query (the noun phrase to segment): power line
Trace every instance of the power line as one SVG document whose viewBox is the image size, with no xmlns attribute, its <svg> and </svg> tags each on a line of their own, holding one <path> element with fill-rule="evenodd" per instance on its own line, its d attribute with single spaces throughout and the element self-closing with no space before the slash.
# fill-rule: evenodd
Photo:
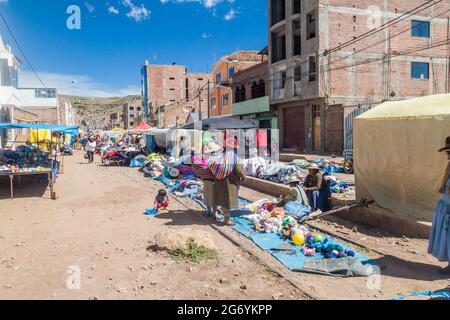
<svg viewBox="0 0 450 320">
<path fill-rule="evenodd" d="M 37 73 L 29 60 L 22 49 L 19 43 L 14 35 L 5 18 L 3 14 L 3 13 L 0 12 L 1 17 L 4 23 L 12 38 L 16 44 L 22 55 L 29 66 L 36 77 L 41 83 L 46 89 L 47 87 L 45 83 L 44 83 Z"/>
<path fill-rule="evenodd" d="M 447 10 L 441 13 L 431 17 L 428 21 L 423 21 L 420 23 L 414 26 L 409 27 L 395 34 L 390 36 L 387 38 L 372 44 L 364 48 L 358 50 L 344 57 L 331 61 L 331 63 L 334 63 L 339 61 L 344 60 L 352 56 L 365 50 L 375 46 L 388 40 L 390 40 L 396 37 L 422 25 L 428 23 L 433 19 L 443 15 L 449 12 L 450 10 L 450 9 L 447 9 Z"/>
</svg>

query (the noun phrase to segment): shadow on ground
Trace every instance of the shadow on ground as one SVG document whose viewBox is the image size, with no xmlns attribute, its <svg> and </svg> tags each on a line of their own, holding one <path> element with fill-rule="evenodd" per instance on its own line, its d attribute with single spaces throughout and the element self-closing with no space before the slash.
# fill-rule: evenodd
<svg viewBox="0 0 450 320">
<path fill-rule="evenodd" d="M 39 197 L 43 197 L 47 191 L 48 183 L 48 179 L 46 175 L 38 176 L 21 176 L 19 186 L 19 177 L 15 177 L 14 180 L 13 190 L 14 192 L 14 199 L 26 198 Z M 10 180 L 8 176 L 0 176 L 0 200 L 10 199 L 11 195 Z"/>
</svg>

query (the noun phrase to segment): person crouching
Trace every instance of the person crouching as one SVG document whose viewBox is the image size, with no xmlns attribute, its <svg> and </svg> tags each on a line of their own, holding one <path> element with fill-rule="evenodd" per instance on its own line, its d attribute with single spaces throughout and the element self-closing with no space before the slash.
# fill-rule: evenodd
<svg viewBox="0 0 450 320">
<path fill-rule="evenodd" d="M 169 198 L 166 190 L 162 189 L 161 188 L 156 196 L 154 206 L 155 204 L 155 209 L 159 211 L 158 212 L 162 210 L 167 210 L 167 209 L 169 205 Z"/>
</svg>

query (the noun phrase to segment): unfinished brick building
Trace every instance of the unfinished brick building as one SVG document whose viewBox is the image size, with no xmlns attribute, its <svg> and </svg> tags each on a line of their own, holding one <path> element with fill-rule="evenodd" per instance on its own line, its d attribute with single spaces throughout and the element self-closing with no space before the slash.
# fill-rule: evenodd
<svg viewBox="0 0 450 320">
<path fill-rule="evenodd" d="M 306 152 L 339 152 L 352 146 L 352 120 L 354 116 L 386 100 L 398 100 L 427 95 L 449 92 L 449 2 L 445 0 L 426 1 L 412 0 L 269 0 L 269 69 L 271 80 L 270 96 L 271 107 L 278 111 L 281 145 L 286 150 Z"/>
<path fill-rule="evenodd" d="M 153 118 L 153 124 L 163 128 L 184 124 L 190 113 L 202 108 L 202 113 L 206 118 L 207 112 L 207 83 L 209 78 L 209 74 L 197 73 L 189 73 L 187 66 L 169 65 L 153 65 L 146 62 L 142 69 L 142 93 L 144 110 L 148 110 L 149 118 Z"/>
</svg>

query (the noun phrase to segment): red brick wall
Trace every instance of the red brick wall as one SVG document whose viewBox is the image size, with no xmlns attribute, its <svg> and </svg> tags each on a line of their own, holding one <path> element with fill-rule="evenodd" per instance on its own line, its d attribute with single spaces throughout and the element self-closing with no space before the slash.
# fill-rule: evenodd
<svg viewBox="0 0 450 320">
<path fill-rule="evenodd" d="M 385 38 L 403 31 L 405 32 L 391 39 L 389 53 L 401 53 L 447 39 L 447 26 L 446 21 L 448 13 L 439 16 L 441 22 L 434 19 L 431 23 L 431 38 L 425 38 L 411 37 L 411 19 L 425 21 L 448 10 L 448 0 L 442 2 L 388 28 L 386 32 L 380 31 L 363 40 L 342 48 L 340 52 L 333 53 L 328 57 L 322 59 L 322 64 L 328 64 L 331 60 L 329 76 L 330 81 L 327 89 L 321 80 L 322 92 L 326 91 L 331 96 L 382 96 L 387 94 L 385 83 L 390 81 L 389 91 L 394 91 L 397 98 L 419 96 L 446 92 L 445 84 L 446 74 L 445 66 L 446 52 L 446 46 L 425 50 L 391 58 L 390 72 L 386 71 L 383 77 L 383 61 L 378 61 L 346 69 L 339 69 L 342 67 L 362 63 L 371 59 L 376 59 L 385 53 Z M 402 14 L 428 1 L 394 0 L 388 1 L 388 7 L 384 8 L 385 0 L 356 1 L 352 0 L 329 0 L 328 31 L 329 42 L 327 47 L 325 36 L 321 36 L 320 43 L 321 49 L 327 49 L 334 48 L 371 30 L 370 16 L 367 12 L 368 6 L 378 6 L 382 13 L 380 24 L 393 20 L 393 16 L 384 16 L 385 8 L 392 14 Z M 411 61 L 430 62 L 430 80 L 411 79 Z M 332 6 L 347 7 L 347 9 L 336 12 Z M 363 51 L 350 56 L 343 60 L 341 58 L 359 50 Z"/>
</svg>

